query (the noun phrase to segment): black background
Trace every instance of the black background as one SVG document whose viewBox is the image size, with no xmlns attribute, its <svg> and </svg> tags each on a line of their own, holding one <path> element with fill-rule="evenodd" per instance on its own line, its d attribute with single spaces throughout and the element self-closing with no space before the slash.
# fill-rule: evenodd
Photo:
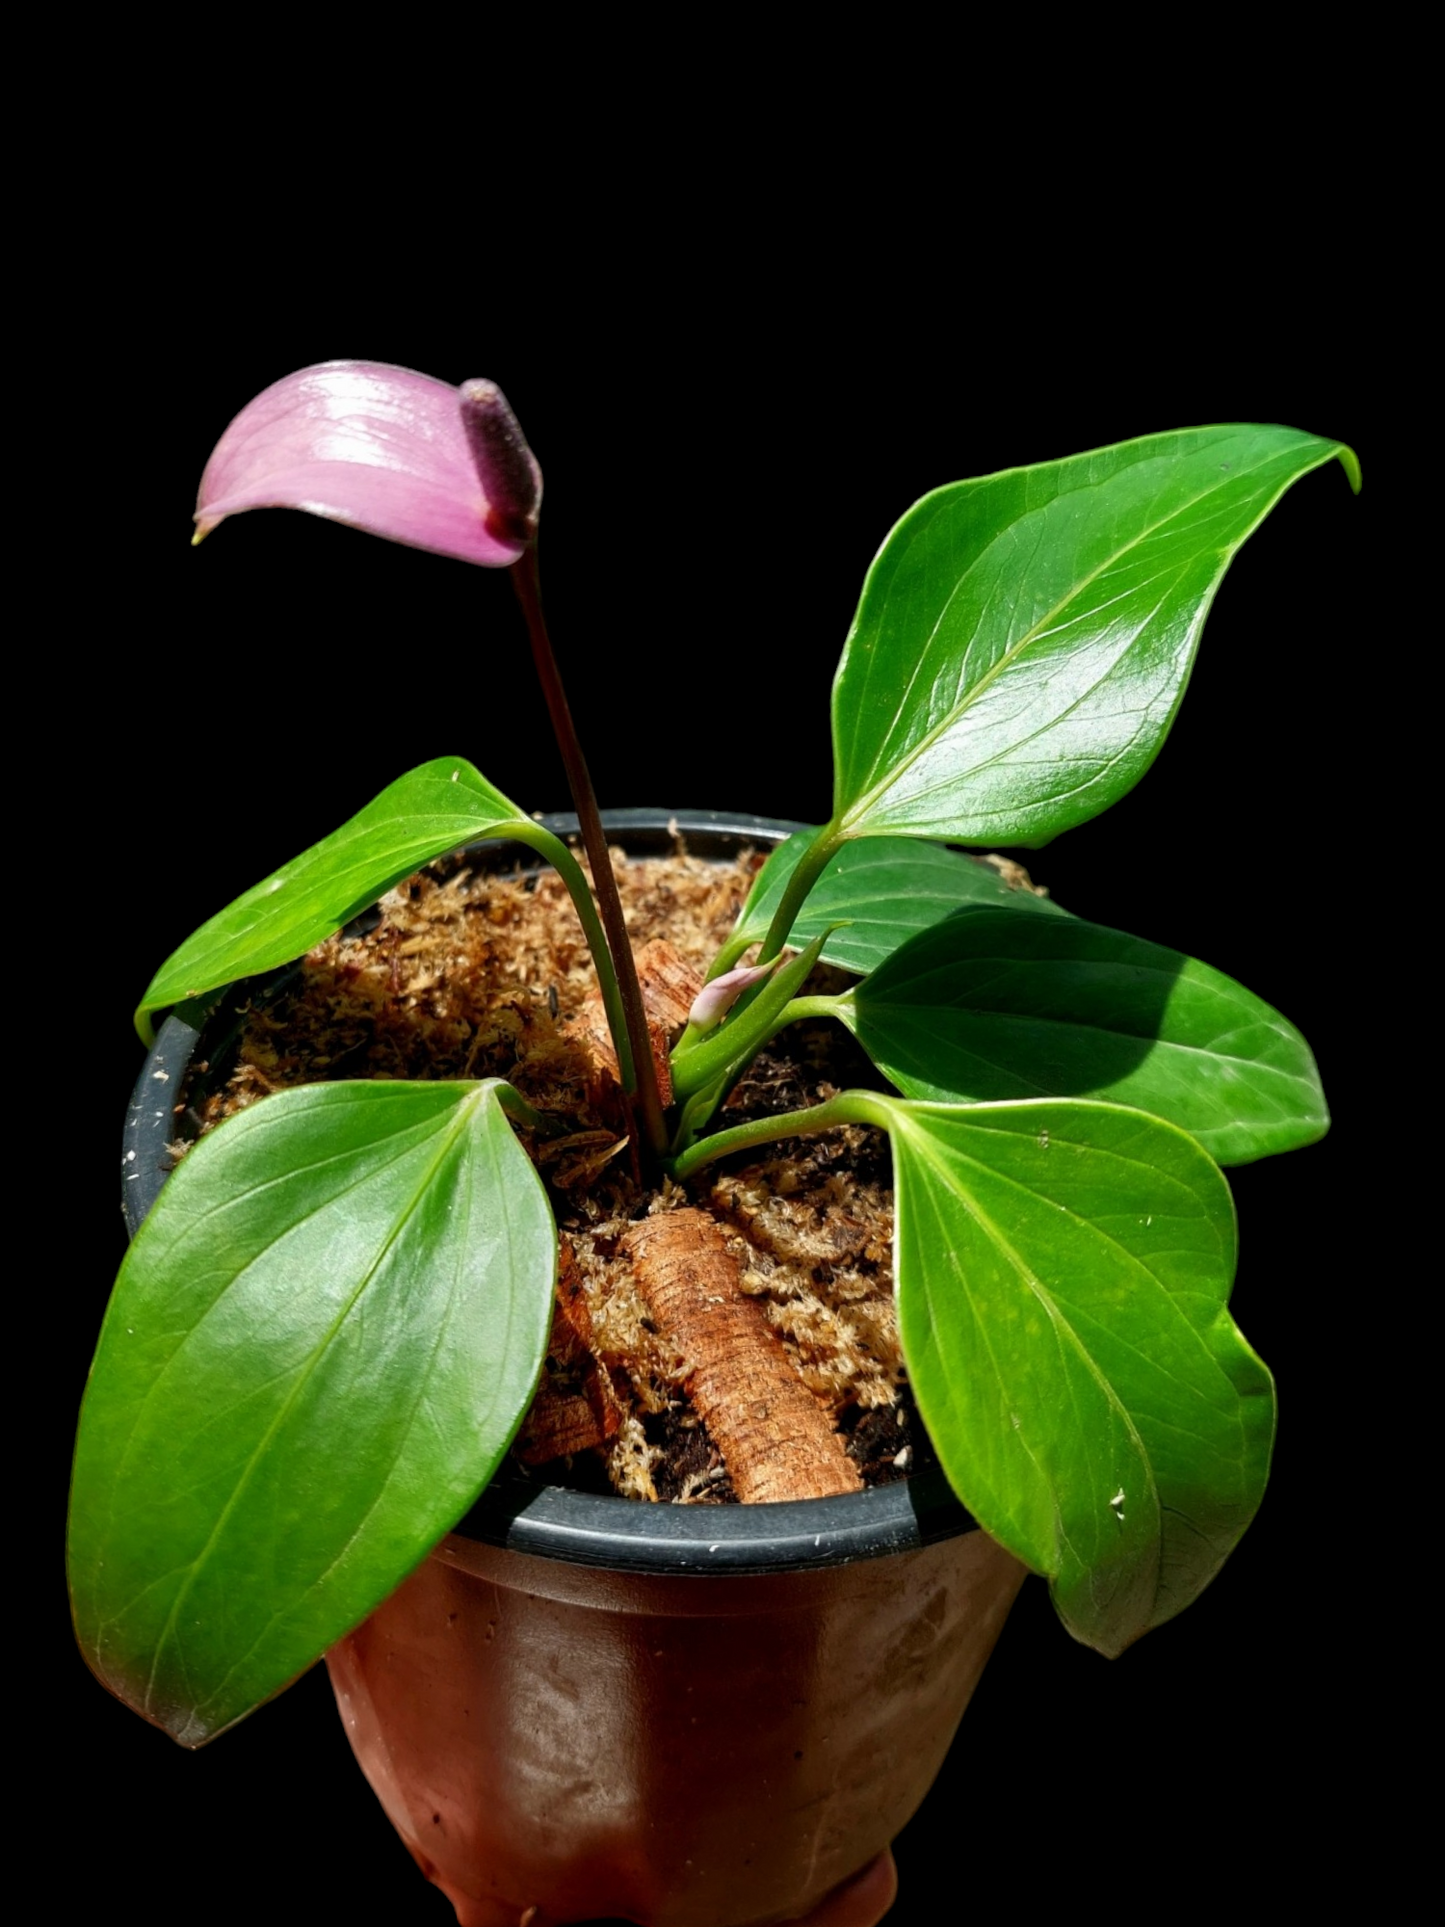
<svg viewBox="0 0 1445 1927">
<path fill-rule="evenodd" d="M 98 450 L 81 492 L 104 486 L 110 506 L 74 576 L 100 638 L 91 669 L 57 700 L 98 714 L 105 737 L 79 776 L 106 955 L 73 985 L 107 1072 L 85 1107 L 82 1185 L 63 1230 L 88 1256 L 69 1272 L 61 1411 L 68 1427 L 121 1241 L 112 1180 L 123 1103 L 139 1059 L 127 1013 L 153 968 L 198 921 L 424 758 L 460 752 L 527 809 L 567 805 L 506 575 L 426 557 L 297 515 L 252 514 L 187 550 L 193 491 L 210 448 L 236 409 L 277 375 L 331 355 L 388 359 L 453 380 L 485 373 L 507 390 L 547 475 L 541 563 L 553 631 L 604 805 L 724 806 L 820 822 L 830 810 L 828 684 L 867 563 L 894 519 L 925 489 L 957 478 L 1204 420 L 1278 420 L 1353 442 L 1371 474 L 1366 398 L 1347 317 L 1298 270 L 1309 241 L 1286 212 L 1277 254 L 1211 229 L 1209 245 L 1139 257 L 1085 247 L 1066 270 L 975 224 L 966 248 L 910 244 L 883 219 L 822 240 L 806 203 L 756 212 L 723 199 L 686 224 L 613 198 L 416 229 L 297 193 L 284 216 L 246 201 L 146 255 L 152 288 L 132 346 L 149 414 Z M 924 1921 L 928 1875 L 983 1865 L 1022 1885 L 1157 1871 L 1237 1825 L 1268 1837 L 1262 1878 L 1280 1880 L 1338 1778 L 1335 1649 L 1356 1614 L 1335 1344 L 1357 1287 L 1341 1243 L 1361 1136 L 1344 1003 L 1354 971 L 1343 929 L 1376 859 L 1341 847 L 1359 818 L 1343 742 L 1372 727 L 1344 663 L 1375 646 L 1363 609 L 1369 488 L 1357 502 L 1335 466 L 1300 483 L 1239 555 L 1219 593 L 1183 712 L 1153 772 L 1109 815 L 1024 860 L 1070 909 L 1202 956 L 1280 1006 L 1313 1040 L 1339 1122 L 1323 1146 L 1234 1174 L 1242 1228 L 1236 1316 L 1281 1381 L 1281 1427 L 1274 1479 L 1258 1521 L 1214 1588 L 1185 1616 L 1112 1665 L 1070 1643 L 1037 1581 L 1026 1587 L 930 1801 L 899 1842 L 903 1922 Z M 236 1915 L 446 1923 L 351 1761 L 321 1669 L 210 1749 L 188 1756 L 105 1696 L 73 1653 L 59 1591 L 59 1525 L 46 1542 L 68 1810 L 82 1812 L 108 1905 L 140 1902 L 153 1923 L 199 1919 L 217 1886 Z"/>
</svg>

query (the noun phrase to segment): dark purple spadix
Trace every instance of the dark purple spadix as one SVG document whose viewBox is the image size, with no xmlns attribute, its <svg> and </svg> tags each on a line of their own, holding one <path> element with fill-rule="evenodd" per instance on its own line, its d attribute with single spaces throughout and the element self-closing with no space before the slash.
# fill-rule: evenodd
<svg viewBox="0 0 1445 1927">
<path fill-rule="evenodd" d="M 508 402 L 496 384 L 483 378 L 464 382 L 460 390 L 461 420 L 487 503 L 485 528 L 495 539 L 508 543 L 530 544 L 535 538 L 542 490 L 542 474 Z"/>
</svg>

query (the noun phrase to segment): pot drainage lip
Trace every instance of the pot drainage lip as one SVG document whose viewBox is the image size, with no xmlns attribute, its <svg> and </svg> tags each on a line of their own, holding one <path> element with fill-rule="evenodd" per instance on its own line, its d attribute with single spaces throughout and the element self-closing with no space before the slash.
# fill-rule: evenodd
<svg viewBox="0 0 1445 1927">
<path fill-rule="evenodd" d="M 756 1505 L 688 1506 L 649 1503 L 549 1486 L 527 1490 L 502 1481 L 489 1488 L 455 1530 L 459 1536 L 520 1553 L 622 1571 L 677 1574 L 757 1574 L 836 1566 L 913 1550 L 976 1528 L 977 1523 L 953 1494 L 941 1472 L 930 1470 L 914 1479 L 837 1497 Z"/>
</svg>

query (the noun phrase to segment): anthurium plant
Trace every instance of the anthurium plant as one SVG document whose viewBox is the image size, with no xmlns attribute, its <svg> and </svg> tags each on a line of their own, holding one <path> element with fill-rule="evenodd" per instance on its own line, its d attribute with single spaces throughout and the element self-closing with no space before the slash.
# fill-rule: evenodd
<svg viewBox="0 0 1445 1927">
<path fill-rule="evenodd" d="M 1208 608 L 1233 555 L 1292 483 L 1337 459 L 1357 489 L 1358 462 L 1343 444 L 1275 425 L 1185 429 L 938 488 L 903 515 L 870 567 L 832 689 L 834 789 L 828 821 L 778 847 L 763 869 L 671 1055 L 671 1099 L 664 1105 L 598 812 L 541 610 L 536 544 L 542 475 L 504 398 L 491 382 L 446 383 L 386 365 L 338 361 L 278 381 L 240 413 L 215 450 L 200 486 L 196 540 L 242 509 L 290 505 L 514 577 L 591 867 L 460 756 L 441 757 L 400 777 L 348 821 L 219 912 L 161 965 L 139 1004 L 137 1026 L 302 955 L 423 864 L 477 838 L 515 839 L 561 874 L 592 950 L 641 1160 L 681 1182 L 715 1159 L 780 1138 L 861 1122 L 889 1134 L 896 1190 L 895 1277 L 904 1359 L 947 1479 L 982 1526 L 1049 1583 L 1070 1632 L 1111 1655 L 1186 1606 L 1212 1578 L 1259 1507 L 1276 1425 L 1272 1380 L 1228 1313 L 1237 1233 L 1224 1166 L 1309 1144 L 1328 1124 L 1310 1049 L 1285 1018 L 1209 965 L 1013 891 L 956 847 L 1039 846 L 1106 809 L 1144 776 L 1179 710 Z M 199 1141 L 169 1179 L 123 1263 L 86 1390 L 75 1463 L 68 1548 L 75 1621 L 87 1660 L 105 1684 L 188 1746 L 203 1743 L 282 1688 L 393 1590 L 493 1477 L 534 1395 L 549 1340 L 558 1243 L 546 1190 L 519 1136 L 550 1125 L 503 1081 L 344 1081 L 279 1092 Z M 789 1023 L 826 1014 L 853 1032 L 892 1088 L 846 1091 L 813 1108 L 720 1129 L 719 1108 L 758 1051 Z M 852 974 L 841 994 L 809 991 L 819 961 Z"/>
</svg>

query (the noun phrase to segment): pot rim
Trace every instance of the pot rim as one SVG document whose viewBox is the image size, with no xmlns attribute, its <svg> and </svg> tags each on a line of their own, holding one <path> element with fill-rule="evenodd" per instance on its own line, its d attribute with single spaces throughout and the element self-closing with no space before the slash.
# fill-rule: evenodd
<svg viewBox="0 0 1445 1927">
<path fill-rule="evenodd" d="M 457 1536 L 517 1552 L 589 1567 L 652 1574 L 742 1575 L 826 1568 L 913 1550 L 979 1528 L 939 1472 L 931 1471 L 896 1484 L 822 1499 L 729 1506 L 654 1505 L 547 1485 L 530 1488 L 505 1478 L 494 1480 L 453 1530 Z M 164 1184 L 176 1094 L 208 1018 L 230 992 L 230 987 L 168 1014 L 137 1078 L 126 1114 L 122 1152 L 122 1208 L 128 1235 L 133 1237 Z M 645 853 L 666 853 L 680 833 L 692 854 L 726 856 L 748 840 L 776 844 L 812 825 L 736 812 L 633 809 L 602 811 L 604 829 Z M 573 813 L 552 813 L 537 819 L 556 836 L 576 836 L 577 820 Z M 501 840 L 486 840 L 468 849 L 522 849 Z M 297 966 L 289 965 L 266 981 L 276 982 Z"/>
</svg>

